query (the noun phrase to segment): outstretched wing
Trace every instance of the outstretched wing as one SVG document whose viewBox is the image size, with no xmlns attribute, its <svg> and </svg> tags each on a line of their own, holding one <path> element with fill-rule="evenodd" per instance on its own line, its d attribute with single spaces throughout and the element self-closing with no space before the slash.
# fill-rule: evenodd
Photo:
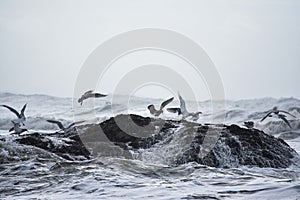
<svg viewBox="0 0 300 200">
<path fill-rule="evenodd" d="M 19 118 L 21 117 L 19 113 L 13 108 L 9 106 L 5 105 L 0 105 L 8 109 L 12 112 Z"/>
<path fill-rule="evenodd" d="M 180 103 L 181 112 L 183 113 L 187 113 L 186 105 L 185 102 L 181 96 L 179 92 L 178 91 L 178 95 Z"/>
<path fill-rule="evenodd" d="M 267 113 L 261 120 L 261 122 L 265 120 L 272 112 L 273 114 L 273 111 L 271 111 Z"/>
<path fill-rule="evenodd" d="M 79 120 L 81 121 L 77 121 L 73 122 L 76 124 L 74 125 L 79 124 L 80 124 L 86 121 L 84 120 Z"/>
<path fill-rule="evenodd" d="M 68 129 L 75 125 L 75 122 L 72 123 L 68 126 L 65 128 Z"/>
<path fill-rule="evenodd" d="M 283 110 L 279 110 L 277 111 L 282 112 L 288 114 L 293 117 L 295 118 L 297 117 L 288 112 Z"/>
<path fill-rule="evenodd" d="M 179 116 L 181 113 L 181 109 L 179 108 L 167 108 L 167 111 L 173 113 L 178 113 Z"/>
<path fill-rule="evenodd" d="M 21 111 L 21 116 L 26 116 L 24 114 L 27 104 L 27 102 L 23 107 Z"/>
<path fill-rule="evenodd" d="M 173 101 L 174 97 L 171 98 L 161 103 L 160 110 L 161 110 L 167 105 L 171 102 Z"/>
<path fill-rule="evenodd" d="M 287 120 L 285 115 L 280 114 L 277 116 L 281 119 L 292 129 L 292 128 L 288 120 Z"/>
<path fill-rule="evenodd" d="M 95 93 L 92 95 L 96 98 L 102 97 L 106 97 L 107 95 L 99 93 Z"/>
<path fill-rule="evenodd" d="M 57 126 L 61 129 L 65 129 L 61 122 L 54 120 L 46 120 L 51 123 L 57 124 Z"/>
<path fill-rule="evenodd" d="M 79 124 L 85 122 L 84 120 L 79 120 L 81 121 L 77 121 L 72 123 L 65 128 L 68 129 L 77 124 Z"/>
<path fill-rule="evenodd" d="M 93 92 L 93 90 L 90 90 L 86 92 L 82 95 L 85 95 L 89 94 Z"/>
</svg>

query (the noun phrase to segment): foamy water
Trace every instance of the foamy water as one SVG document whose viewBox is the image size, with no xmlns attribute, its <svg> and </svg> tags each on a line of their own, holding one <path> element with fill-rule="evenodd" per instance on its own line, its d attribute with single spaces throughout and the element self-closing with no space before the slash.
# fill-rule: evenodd
<svg viewBox="0 0 300 200">
<path fill-rule="evenodd" d="M 108 157 L 82 161 L 68 161 L 54 154 L 35 147 L 18 144 L 13 141 L 13 136 L 8 134 L 8 130 L 12 125 L 10 121 L 16 117 L 11 112 L 4 108 L 0 108 L 0 159 L 0 197 L 6 199 L 95 199 L 228 199 L 300 199 L 300 192 L 299 165 L 294 165 L 286 169 L 238 167 L 227 169 L 222 169 L 204 166 L 194 163 L 189 163 L 178 166 L 171 166 L 168 161 L 179 151 L 183 143 L 175 138 L 168 147 L 174 151 L 164 151 L 167 147 L 157 145 L 150 149 L 141 150 L 141 154 L 135 161 L 122 158 Z M 260 122 L 266 111 L 276 106 L 290 112 L 296 116 L 300 117 L 300 100 L 292 98 L 275 99 L 271 98 L 234 101 L 227 101 L 225 109 L 226 116 L 225 123 L 229 124 L 234 123 L 242 125 L 244 121 L 255 121 L 255 127 L 275 136 L 282 138 L 300 154 L 300 119 L 288 118 L 293 128 L 291 131 L 281 120 L 270 118 Z M 59 119 L 65 124 L 72 123 L 74 115 L 73 98 L 59 98 L 42 95 L 19 95 L 4 93 L 0 93 L 0 104 L 6 104 L 20 110 L 24 104 L 28 103 L 26 111 L 27 118 L 26 125 L 30 132 L 37 131 L 47 133 L 57 130 L 57 126 L 47 123 L 47 119 Z M 148 116 L 149 114 L 146 108 L 149 103 L 159 104 L 161 100 L 152 100 L 134 97 L 128 106 L 120 103 L 115 105 L 112 112 L 110 102 L 103 100 L 96 100 L 94 109 L 77 110 L 77 118 L 99 122 L 107 119 L 115 114 L 128 112 Z M 212 113 L 211 102 L 199 102 L 199 108 L 203 113 L 198 122 L 203 123 L 211 122 L 214 117 L 218 118 L 218 113 Z M 167 119 L 177 119 L 176 115 L 165 113 L 163 117 Z M 187 103 L 189 111 L 195 109 Z M 176 106 L 178 102 L 174 101 L 171 106 Z"/>
</svg>

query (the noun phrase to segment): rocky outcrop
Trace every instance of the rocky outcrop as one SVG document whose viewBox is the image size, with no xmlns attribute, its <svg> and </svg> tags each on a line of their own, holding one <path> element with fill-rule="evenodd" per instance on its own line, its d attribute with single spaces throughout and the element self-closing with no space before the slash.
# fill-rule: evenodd
<svg viewBox="0 0 300 200">
<path fill-rule="evenodd" d="M 235 125 L 227 126 L 220 130 L 218 139 L 214 147 L 205 156 L 201 157 L 201 148 L 205 135 L 200 131 L 194 139 L 191 145 L 177 161 L 178 164 L 182 163 L 191 162 L 193 161 L 202 164 L 215 167 L 237 167 L 242 165 L 247 166 L 267 167 L 276 168 L 284 168 L 290 166 L 293 162 L 293 158 L 298 156 L 297 154 L 284 140 L 276 138 L 256 129 L 245 129 Z"/>
<path fill-rule="evenodd" d="M 97 156 L 96 152 L 102 155 L 108 155 L 116 149 L 129 157 L 140 149 L 159 148 L 165 145 L 169 145 L 173 140 L 173 143 L 178 144 L 178 153 L 174 156 L 174 160 L 173 164 L 177 165 L 189 162 L 193 162 L 214 167 L 228 167 L 249 166 L 283 168 L 292 165 L 294 157 L 299 157 L 297 153 L 286 143 L 281 139 L 268 135 L 261 131 L 256 129 L 245 129 L 235 125 L 228 126 L 222 125 L 205 125 L 184 121 L 176 121 L 157 119 L 135 115 L 119 115 L 99 124 L 87 125 L 76 128 L 80 136 L 76 135 L 76 130 L 69 136 L 63 137 L 59 136 L 57 140 L 54 140 L 55 134 L 50 137 L 39 133 L 30 134 L 22 136 L 15 140 L 19 143 L 38 147 L 54 153 L 67 159 L 74 159 L 73 156 L 82 156 L 88 159 L 92 155 Z"/>
<path fill-rule="evenodd" d="M 62 138 L 61 133 L 57 133 L 51 134 L 51 136 L 44 134 L 36 133 L 32 133 L 34 134 L 28 134 L 16 139 L 17 142 L 21 144 L 34 146 L 48 151 L 56 154 L 68 160 L 84 159 L 82 158 L 89 159 L 90 157 L 90 153 L 85 147 L 82 143 L 79 136 L 78 135 L 74 135 L 69 137 L 63 137 Z"/>
</svg>

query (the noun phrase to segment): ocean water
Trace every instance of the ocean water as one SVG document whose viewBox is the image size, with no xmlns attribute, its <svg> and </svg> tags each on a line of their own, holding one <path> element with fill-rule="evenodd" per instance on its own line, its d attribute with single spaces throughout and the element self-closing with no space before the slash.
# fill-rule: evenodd
<svg viewBox="0 0 300 200">
<path fill-rule="evenodd" d="M 173 151 L 162 152 L 163 146 L 157 146 L 147 150 L 141 151 L 141 155 L 134 159 L 111 157 L 94 158 L 90 160 L 76 161 L 68 161 L 54 154 L 35 147 L 18 144 L 13 141 L 14 136 L 8 133 L 8 129 L 12 127 L 11 120 L 16 117 L 5 108 L 0 106 L 0 199 L 7 199 L 157 199 L 292 199 L 300 199 L 300 166 L 299 162 L 285 169 L 280 169 L 249 167 L 234 167 L 225 169 L 209 167 L 193 163 L 176 166 L 170 165 L 169 161 L 180 148 L 180 140 L 173 140 Z M 53 119 L 60 120 L 65 124 L 71 123 L 74 119 L 83 120 L 87 123 L 98 123 L 120 113 L 133 113 L 145 116 L 150 116 L 146 108 L 151 103 L 159 105 L 162 100 L 133 97 L 127 102 L 126 97 L 118 96 L 119 101 L 112 104 L 110 100 L 102 99 L 87 101 L 88 106 L 85 110 L 73 107 L 73 98 L 61 98 L 42 95 L 25 95 L 5 93 L 0 93 L 0 104 L 7 104 L 19 110 L 27 102 L 26 115 L 26 127 L 32 132 L 37 131 L 43 133 L 53 132 L 57 130 L 56 126 L 47 122 L 46 119 Z M 224 109 L 225 115 L 224 123 L 242 125 L 244 121 L 255 121 L 255 127 L 267 133 L 283 139 L 300 154 L 300 100 L 293 98 L 265 98 L 259 99 L 232 101 L 227 101 Z M 204 113 L 197 122 L 208 123 L 219 117 L 219 113 L 213 113 L 211 107 L 212 101 L 198 102 L 198 106 L 193 106 L 193 102 L 187 102 L 188 109 L 195 112 L 197 108 Z M 269 118 L 263 122 L 259 122 L 267 110 L 275 106 L 290 112 L 298 118 L 288 118 L 293 128 L 291 131 L 281 119 Z M 176 115 L 165 113 L 162 117 L 166 119 L 179 119 Z M 174 101 L 171 106 L 176 106 L 178 102 Z"/>
</svg>

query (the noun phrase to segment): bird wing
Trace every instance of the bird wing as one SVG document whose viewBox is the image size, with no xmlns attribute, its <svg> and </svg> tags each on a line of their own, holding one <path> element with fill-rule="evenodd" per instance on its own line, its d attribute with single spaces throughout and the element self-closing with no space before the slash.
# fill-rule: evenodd
<svg viewBox="0 0 300 200">
<path fill-rule="evenodd" d="M 93 90 L 90 90 L 86 92 L 78 99 L 78 103 L 79 103 L 86 99 L 92 94 Z"/>
<path fill-rule="evenodd" d="M 180 102 L 180 106 L 182 113 L 187 113 L 186 105 L 184 100 L 181 96 L 179 92 L 178 93 L 179 100 Z"/>
<path fill-rule="evenodd" d="M 173 113 L 178 113 L 178 116 L 181 112 L 181 109 L 179 108 L 167 108 L 167 111 Z"/>
<path fill-rule="evenodd" d="M 161 110 L 167 105 L 171 102 L 173 101 L 174 97 L 171 98 L 161 103 L 160 110 Z"/>
<path fill-rule="evenodd" d="M 85 122 L 85 120 L 82 120 L 78 121 L 73 122 L 76 124 L 80 124 L 84 122 Z"/>
<path fill-rule="evenodd" d="M 25 118 L 25 114 L 24 114 L 27 104 L 27 102 L 23 107 L 21 111 L 21 116 L 24 116 Z"/>
<path fill-rule="evenodd" d="M 0 105 L 8 109 L 12 112 L 19 118 L 21 117 L 19 113 L 13 108 L 9 106 L 5 105 Z"/>
<path fill-rule="evenodd" d="M 293 117 L 295 118 L 297 117 L 288 112 L 283 110 L 279 110 L 277 111 L 282 112 L 288 114 Z"/>
<path fill-rule="evenodd" d="M 14 129 L 14 127 L 13 127 L 9 129 L 9 132 L 12 132 Z"/>
<path fill-rule="evenodd" d="M 284 121 L 290 128 L 292 128 L 288 120 L 287 120 L 285 115 L 283 115 L 279 114 L 278 117 Z"/>
<path fill-rule="evenodd" d="M 269 111 L 261 120 L 261 122 L 265 120 L 272 112 L 273 114 L 273 111 Z"/>
<path fill-rule="evenodd" d="M 65 128 L 68 129 L 75 125 L 75 122 L 72 123 Z"/>
<path fill-rule="evenodd" d="M 62 123 L 58 121 L 54 120 L 46 120 L 51 123 L 57 124 L 57 126 L 61 129 L 65 129 Z"/>
<path fill-rule="evenodd" d="M 93 96 L 96 98 L 102 97 L 106 97 L 107 95 L 99 93 L 93 93 Z"/>
<path fill-rule="evenodd" d="M 93 90 L 90 90 L 86 92 L 82 95 L 85 95 L 89 94 L 93 92 Z"/>
<path fill-rule="evenodd" d="M 70 124 L 66 129 L 68 129 L 77 124 L 80 124 L 86 121 L 82 120 L 79 120 L 81 121 L 77 121 Z"/>
</svg>

